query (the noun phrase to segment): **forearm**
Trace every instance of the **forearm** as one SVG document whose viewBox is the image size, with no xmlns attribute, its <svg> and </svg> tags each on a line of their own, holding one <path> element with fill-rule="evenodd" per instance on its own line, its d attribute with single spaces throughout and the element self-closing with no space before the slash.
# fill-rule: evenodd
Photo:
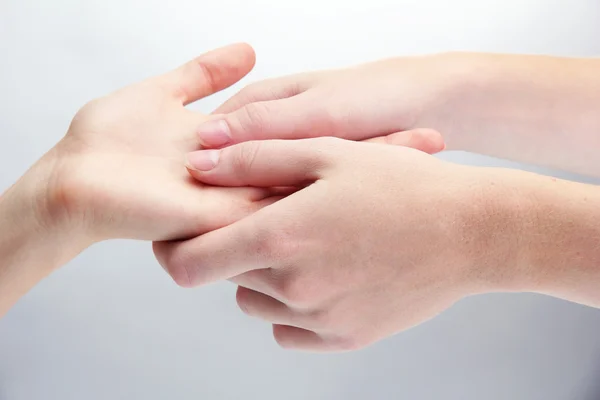
<svg viewBox="0 0 600 400">
<path fill-rule="evenodd" d="M 508 179 L 499 185 L 500 191 L 493 201 L 510 217 L 509 228 L 503 232 L 508 233 L 502 243 L 511 243 L 504 249 L 510 249 L 497 264 L 497 273 L 489 275 L 501 278 L 496 280 L 499 290 L 538 292 L 600 308 L 600 187 L 572 182 L 516 171 L 500 171 Z"/>
<path fill-rule="evenodd" d="M 43 186 L 39 179 L 30 179 L 31 174 L 27 175 L 0 197 L 0 317 L 4 315 L 15 302 L 41 280 L 57 268 L 67 262 L 79 253 L 86 245 L 85 240 L 82 235 L 68 231 L 66 226 L 58 224 L 56 220 L 47 217 L 43 202 L 39 202 L 39 196 L 46 195 L 39 190 Z"/>
<path fill-rule="evenodd" d="M 600 59 L 580 59 L 543 56 L 501 55 L 469 53 L 454 53 L 440 56 L 448 79 L 456 83 L 445 86 L 443 93 L 429 111 L 424 111 L 420 125 L 436 128 L 445 135 L 449 149 L 469 151 L 524 162 L 538 164 L 590 175 L 600 176 L 600 72 Z"/>
</svg>

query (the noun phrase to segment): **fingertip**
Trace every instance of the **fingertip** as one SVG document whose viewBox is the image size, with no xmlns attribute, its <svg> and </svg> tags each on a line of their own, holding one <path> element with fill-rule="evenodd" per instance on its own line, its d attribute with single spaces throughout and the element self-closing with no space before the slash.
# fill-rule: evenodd
<svg viewBox="0 0 600 400">
<path fill-rule="evenodd" d="M 250 65 L 252 69 L 255 66 L 256 62 L 256 53 L 254 49 L 249 43 L 245 42 L 237 42 L 239 43 L 234 43 L 233 46 L 236 46 L 240 48 L 240 53 L 245 55 L 247 63 L 247 65 Z"/>
<path fill-rule="evenodd" d="M 374 138 L 367 141 L 375 143 L 379 143 L 391 145 L 409 147 L 430 154 L 434 154 L 444 150 L 446 146 L 443 136 L 436 130 L 427 128 L 420 128 L 416 129 L 398 132 L 386 136 Z"/>
<path fill-rule="evenodd" d="M 173 94 L 186 105 L 233 85 L 249 73 L 255 65 L 255 53 L 252 47 L 246 43 L 236 43 L 212 50 L 201 55 L 163 76 L 163 80 L 172 86 Z"/>
<path fill-rule="evenodd" d="M 415 135 L 416 134 L 420 135 L 423 142 L 423 146 L 424 150 L 430 154 L 434 154 L 442 151 L 446 149 L 446 144 L 443 135 L 439 131 L 432 129 L 420 129 L 415 131 Z"/>
<path fill-rule="evenodd" d="M 185 160 L 185 164 L 188 169 L 197 172 L 205 172 L 213 170 L 217 165 L 219 161 L 220 155 L 220 150 L 201 150 L 193 152 L 187 154 Z"/>
<path fill-rule="evenodd" d="M 199 126 L 196 132 L 201 145 L 206 148 L 220 148 L 232 144 L 233 140 L 230 127 L 223 115 L 217 116 L 215 115 Z"/>
<path fill-rule="evenodd" d="M 227 53 L 235 56 L 236 60 L 235 65 L 237 66 L 238 72 L 241 76 L 244 76 L 250 72 L 254 67 L 256 63 L 256 54 L 252 46 L 245 42 L 240 42 L 236 43 L 233 43 L 212 51 L 223 54 Z"/>
</svg>

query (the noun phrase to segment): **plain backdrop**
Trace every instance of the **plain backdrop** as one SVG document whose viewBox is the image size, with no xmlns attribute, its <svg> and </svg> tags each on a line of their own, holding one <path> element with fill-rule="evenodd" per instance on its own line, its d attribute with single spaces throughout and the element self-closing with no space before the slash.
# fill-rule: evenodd
<svg viewBox="0 0 600 400">
<path fill-rule="evenodd" d="M 290 400 L 421 399 L 468 400 L 472 399 L 587 400 L 600 399 L 600 311 L 533 294 L 496 294 L 465 299 L 433 321 L 358 352 L 340 355 L 317 355 L 283 351 L 274 344 L 268 324 L 248 318 L 236 308 L 233 284 L 221 283 L 195 290 L 179 289 L 154 261 L 148 243 L 116 240 L 93 247 L 30 292 L 0 322 L 0 400 L 64 399 L 239 399 Z M 384 57 L 456 50 L 533 53 L 578 56 L 600 56 L 600 4 L 599 0 L 377 0 L 362 1 L 221 0 L 0 0 L 0 190 L 4 190 L 64 134 L 73 115 L 84 102 L 127 84 L 167 70 L 207 50 L 236 41 L 250 42 L 259 54 L 256 70 L 239 85 L 194 105 L 207 113 L 249 81 L 306 70 L 345 66 Z M 537 169 L 473 155 L 454 153 L 440 156 L 461 163 Z M 566 174 L 536 169 L 542 173 L 583 180 Z"/>
</svg>

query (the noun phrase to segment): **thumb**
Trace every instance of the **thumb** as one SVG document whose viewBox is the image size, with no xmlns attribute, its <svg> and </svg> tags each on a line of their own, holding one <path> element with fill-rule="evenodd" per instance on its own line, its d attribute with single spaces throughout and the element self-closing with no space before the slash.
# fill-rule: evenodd
<svg viewBox="0 0 600 400">
<path fill-rule="evenodd" d="M 243 43 L 237 43 L 210 51 L 159 77 L 158 78 L 162 85 L 170 89 L 174 95 L 180 99 L 182 103 L 186 105 L 224 89 L 236 83 L 251 71 L 255 64 L 255 53 L 250 45 Z"/>
<path fill-rule="evenodd" d="M 327 150 L 328 146 L 324 139 L 314 139 L 310 140 L 293 140 L 249 141 L 218 150 L 201 150 L 187 154 L 187 168 L 192 176 L 203 183 L 221 186 L 290 187 L 307 185 L 321 178 L 325 168 L 331 165 L 333 156 Z"/>
</svg>

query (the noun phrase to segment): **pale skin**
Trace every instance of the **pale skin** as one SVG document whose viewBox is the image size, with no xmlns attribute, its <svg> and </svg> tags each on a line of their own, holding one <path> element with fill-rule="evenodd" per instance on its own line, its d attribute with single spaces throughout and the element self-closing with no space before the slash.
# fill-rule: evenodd
<svg viewBox="0 0 600 400">
<path fill-rule="evenodd" d="M 295 139 L 322 136 L 335 136 L 355 141 L 415 128 L 431 128 L 443 133 L 448 150 L 463 150 L 547 166 L 600 177 L 600 157 L 596 157 L 600 144 L 600 120 L 598 111 L 600 103 L 600 59 L 583 59 L 540 56 L 469 53 L 446 53 L 417 57 L 400 57 L 373 62 L 346 69 L 307 73 L 266 80 L 249 85 L 217 109 L 211 123 L 204 124 L 199 130 L 201 141 L 210 148 L 248 140 L 271 139 Z"/>
<path fill-rule="evenodd" d="M 115 238 L 158 240 L 192 237 L 225 225 L 260 208 L 269 197 L 269 193 L 261 189 L 245 188 L 223 190 L 205 186 L 189 180 L 181 161 L 185 153 L 197 149 L 194 130 L 207 117 L 186 109 L 185 105 L 235 83 L 251 69 L 254 63 L 253 54 L 233 49 L 222 49 L 207 54 L 167 74 L 141 82 L 89 103 L 77 113 L 65 137 L 0 198 L 0 255 L 0 315 L 4 314 L 15 301 L 44 277 L 95 242 Z"/>
<path fill-rule="evenodd" d="M 181 286 L 195 286 L 226 278 L 239 284 L 237 300 L 243 311 L 273 324 L 275 338 L 283 347 L 315 351 L 342 351 L 360 348 L 429 319 L 465 296 L 495 291 L 538 292 L 600 308 L 600 188 L 507 169 L 469 167 L 451 164 L 411 149 L 353 142 L 332 138 L 256 141 L 252 139 L 291 139 L 330 135 L 357 140 L 427 126 L 445 133 L 449 149 L 469 150 L 599 176 L 600 118 L 600 60 L 473 54 L 453 54 L 427 57 L 387 60 L 341 71 L 306 74 L 252 84 L 222 106 L 199 130 L 201 144 L 218 148 L 188 154 L 189 173 L 203 183 L 231 187 L 295 187 L 297 192 L 231 225 L 187 241 L 155 243 L 155 253 L 162 264 Z"/>
<path fill-rule="evenodd" d="M 454 62 L 454 68 L 439 69 L 440 58 L 395 60 L 399 73 L 386 62 L 376 63 L 378 71 L 362 74 L 359 68 L 332 74 L 315 86 L 323 111 L 317 116 L 314 100 L 295 106 L 293 113 L 258 106 L 259 114 L 252 114 L 253 101 L 289 96 L 289 85 L 258 84 L 231 100 L 210 117 L 187 110 L 184 105 L 234 83 L 252 68 L 255 56 L 247 46 L 239 45 L 209 53 L 170 73 L 131 86 L 82 108 L 65 138 L 0 198 L 0 315 L 37 282 L 94 242 L 115 238 L 154 240 L 156 256 L 181 286 L 194 286 L 226 278 L 239 284 L 238 301 L 243 311 L 273 323 L 276 340 L 284 347 L 317 351 L 339 351 L 359 348 L 430 318 L 464 296 L 491 291 L 534 291 L 598 307 L 599 264 L 598 188 L 515 171 L 457 166 L 428 156 L 444 147 L 436 130 L 446 130 L 450 148 L 472 150 L 597 175 L 597 160 L 585 156 L 597 146 L 597 80 L 592 72 L 595 60 L 558 60 L 544 73 L 528 68 L 534 61 L 508 56 L 463 55 L 488 66 L 471 69 L 477 62 Z M 329 138 L 241 143 L 222 150 L 195 152 L 188 156 L 188 169 L 201 184 L 191 182 L 182 163 L 184 154 L 198 149 L 197 130 L 205 145 L 224 146 L 254 138 L 294 138 L 328 135 L 415 147 L 420 150 Z M 215 143 L 214 123 L 206 137 L 207 120 L 227 121 L 229 143 Z M 231 129 L 242 114 L 260 127 Z M 277 115 L 287 115 L 290 129 L 275 123 Z M 494 145 L 488 147 L 479 132 L 489 132 Z M 527 145 L 535 143 L 541 154 L 536 160 Z M 572 142 L 564 143 L 563 131 L 577 136 Z M 508 58 L 487 64 L 486 57 Z M 348 91 L 349 83 L 362 87 Z M 401 69 L 412 62 L 420 65 Z"/>
<path fill-rule="evenodd" d="M 184 166 L 185 153 L 199 149 L 195 131 L 208 117 L 184 107 L 188 104 L 234 84 L 251 70 L 255 61 L 254 51 L 246 44 L 237 44 L 207 53 L 166 74 L 148 79 L 91 102 L 77 113 L 65 137 L 0 197 L 0 316 L 4 315 L 16 301 L 42 279 L 94 243 L 114 238 L 124 238 L 161 241 L 191 238 L 225 226 L 281 198 L 281 191 L 267 188 L 228 188 L 208 186 L 191 179 Z M 441 136 L 435 131 L 422 129 L 372 140 L 416 147 L 431 152 L 440 151 L 444 145 Z"/>
</svg>

